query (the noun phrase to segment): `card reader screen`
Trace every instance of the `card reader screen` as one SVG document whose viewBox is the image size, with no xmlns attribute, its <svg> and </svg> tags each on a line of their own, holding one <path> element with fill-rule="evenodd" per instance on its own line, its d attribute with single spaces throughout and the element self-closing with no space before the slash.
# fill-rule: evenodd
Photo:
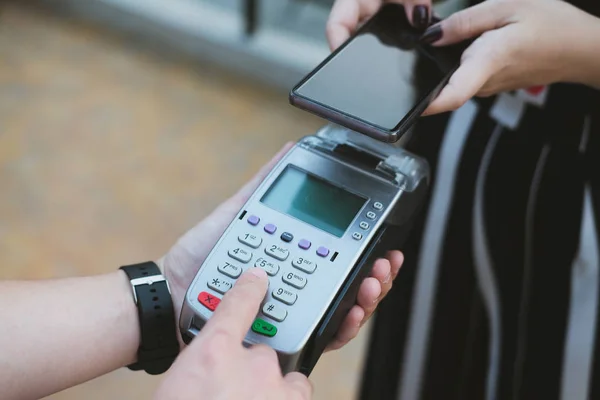
<svg viewBox="0 0 600 400">
<path fill-rule="evenodd" d="M 262 198 L 261 202 L 271 208 L 307 223 L 338 237 L 342 237 L 346 230 L 365 203 L 366 199 L 331 184 L 321 179 L 306 173 L 288 165 Z"/>
</svg>

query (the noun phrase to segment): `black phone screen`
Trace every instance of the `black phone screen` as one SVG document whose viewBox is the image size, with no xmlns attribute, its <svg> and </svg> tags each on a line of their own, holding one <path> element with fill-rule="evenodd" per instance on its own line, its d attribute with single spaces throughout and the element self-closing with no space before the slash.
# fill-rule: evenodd
<svg viewBox="0 0 600 400">
<path fill-rule="evenodd" d="M 419 39 L 423 32 L 411 26 L 401 5 L 389 4 L 384 7 L 358 31 L 356 35 L 333 54 L 318 67 L 295 89 L 294 94 L 357 119 L 386 131 L 394 131 L 417 104 L 431 94 L 458 64 L 461 52 L 452 47 L 433 47 L 419 43 Z"/>
</svg>

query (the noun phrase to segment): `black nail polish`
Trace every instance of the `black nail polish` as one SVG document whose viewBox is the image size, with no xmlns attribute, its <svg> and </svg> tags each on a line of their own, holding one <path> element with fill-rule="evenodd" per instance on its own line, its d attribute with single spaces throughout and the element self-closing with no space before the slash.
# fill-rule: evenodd
<svg viewBox="0 0 600 400">
<path fill-rule="evenodd" d="M 420 38 L 420 41 L 426 43 L 430 44 L 435 42 L 442 38 L 443 34 L 441 27 L 439 24 L 432 26 L 428 28 Z"/>
<path fill-rule="evenodd" d="M 427 7 L 423 5 L 419 5 L 414 7 L 412 15 L 413 25 L 418 29 L 425 29 L 429 24 L 429 11 Z"/>
</svg>

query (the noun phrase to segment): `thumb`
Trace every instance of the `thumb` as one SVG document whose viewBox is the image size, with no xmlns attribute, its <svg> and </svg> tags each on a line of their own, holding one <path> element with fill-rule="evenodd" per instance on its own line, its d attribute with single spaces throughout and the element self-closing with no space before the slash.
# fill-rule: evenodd
<svg viewBox="0 0 600 400">
<path fill-rule="evenodd" d="M 268 285 L 268 277 L 264 270 L 257 268 L 250 268 L 239 277 L 234 285 L 222 298 L 212 316 L 198 334 L 178 357 L 179 362 L 174 363 L 171 371 L 180 369 L 182 365 L 196 365 L 203 360 L 203 355 L 207 350 L 216 348 L 223 353 L 224 359 L 227 351 L 233 351 L 237 348 L 241 349 L 243 340 L 258 312 L 262 301 L 265 296 Z"/>
<path fill-rule="evenodd" d="M 493 72 L 494 68 L 491 57 L 475 57 L 467 57 L 463 59 L 460 66 L 451 77 L 447 84 L 436 98 L 428 107 L 422 115 L 425 116 L 455 110 L 459 108 L 478 93 Z"/>
<path fill-rule="evenodd" d="M 422 42 L 428 43 L 438 46 L 457 43 L 480 35 L 487 31 L 497 29 L 509 24 L 512 15 L 514 15 L 514 8 L 513 3 L 489 0 L 455 13 L 446 19 L 429 27 L 420 38 Z"/>
</svg>

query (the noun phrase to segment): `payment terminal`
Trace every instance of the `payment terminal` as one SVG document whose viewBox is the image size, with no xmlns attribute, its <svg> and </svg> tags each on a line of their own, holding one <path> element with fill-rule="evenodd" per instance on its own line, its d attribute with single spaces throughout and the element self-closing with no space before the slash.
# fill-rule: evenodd
<svg viewBox="0 0 600 400">
<path fill-rule="evenodd" d="M 187 291 L 180 318 L 180 329 L 185 342 L 189 343 L 211 316 L 222 298 L 246 268 L 253 267 L 263 268 L 269 276 L 269 288 L 255 320 L 245 338 L 244 345 L 266 344 L 277 352 L 283 373 L 299 371 L 308 376 L 327 345 L 332 340 L 346 315 L 355 302 L 360 284 L 370 272 L 374 260 L 392 249 L 399 249 L 426 194 L 429 181 L 428 164 L 422 159 L 402 149 L 335 125 L 328 125 L 314 135 L 303 138 L 283 157 L 241 209 L 207 257 Z"/>
</svg>

